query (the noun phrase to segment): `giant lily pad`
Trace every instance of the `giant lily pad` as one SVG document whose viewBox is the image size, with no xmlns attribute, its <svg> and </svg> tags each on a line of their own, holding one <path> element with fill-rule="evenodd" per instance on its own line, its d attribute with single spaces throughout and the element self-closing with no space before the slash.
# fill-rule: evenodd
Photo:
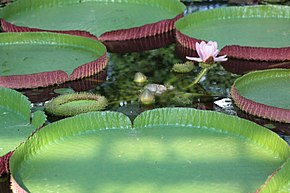
<svg viewBox="0 0 290 193">
<path fill-rule="evenodd" d="M 27 98 L 20 93 L 10 89 L 6 88 L 0 87 L 0 140 L 0 177 L 4 172 L 8 172 L 6 164 L 7 164 L 7 155 L 8 157 L 12 154 L 8 153 L 14 150 L 14 149 L 30 135 L 31 135 L 33 131 L 43 125 L 45 120 L 45 116 L 43 112 L 39 111 L 35 112 L 31 121 L 31 113 L 30 111 L 31 105 Z"/>
<path fill-rule="evenodd" d="M 245 59 L 264 60 L 290 60 L 290 6 L 261 5 L 260 6 L 232 7 L 221 8 L 205 11 L 195 12 L 181 19 L 176 22 L 177 35 L 177 39 L 179 43 L 188 48 L 195 50 L 195 42 L 203 40 L 208 41 L 210 40 L 218 42 L 220 48 L 223 48 L 220 54 L 226 54 L 230 57 Z"/>
<path fill-rule="evenodd" d="M 290 123 L 290 70 L 284 69 L 274 69 L 270 70 L 256 71 L 247 74 L 237 79 L 232 87 L 231 94 L 236 105 L 243 110 L 253 115 L 265 118 L 276 121 Z"/>
<path fill-rule="evenodd" d="M 95 74 L 105 68 L 107 63 L 106 53 L 106 49 L 104 45 L 98 41 L 87 38 L 63 34 L 43 32 L 33 33 L 0 33 L 0 67 L 0 86 L 12 88 L 28 88 L 43 87 L 83 78 Z"/>
<path fill-rule="evenodd" d="M 128 117 L 123 114 L 114 112 L 94 112 L 79 115 L 50 124 L 40 130 L 17 149 L 10 160 L 10 167 L 12 175 L 12 186 L 14 190 L 32 192 L 167 192 L 231 192 L 254 192 L 255 190 L 269 188 L 275 192 L 286 186 L 289 181 L 290 173 L 284 172 L 290 169 L 289 164 L 285 164 L 290 155 L 289 145 L 276 134 L 256 124 L 236 117 L 214 112 L 182 108 L 165 108 L 146 111 L 137 117 L 132 125 Z M 274 180 L 278 168 L 281 168 L 278 173 L 286 180 L 278 181 Z M 270 183 L 273 179 L 275 183 Z"/>
<path fill-rule="evenodd" d="M 2 19 L 2 27 L 4 31 L 26 31 L 49 30 L 67 33 L 89 36 L 93 35 L 99 37 L 101 41 L 110 40 L 122 40 L 142 38 L 159 34 L 172 30 L 174 26 L 174 22 L 183 15 L 185 7 L 181 2 L 174 0 L 146 0 L 120 0 L 116 1 L 98 0 L 83 1 L 81 0 L 60 0 L 56 1 L 46 0 L 24 0 L 17 1 L 5 7 L 1 15 Z"/>
</svg>

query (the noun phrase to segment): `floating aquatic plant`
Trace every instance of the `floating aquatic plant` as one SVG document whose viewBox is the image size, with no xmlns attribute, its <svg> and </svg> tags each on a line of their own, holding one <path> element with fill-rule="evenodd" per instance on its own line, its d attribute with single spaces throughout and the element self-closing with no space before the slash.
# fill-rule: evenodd
<svg viewBox="0 0 290 193">
<path fill-rule="evenodd" d="M 277 5 L 258 5 L 256 6 L 234 6 L 224 7 L 203 11 L 197 11 L 182 18 L 175 22 L 176 30 L 176 41 L 183 46 L 192 50 L 195 50 L 195 42 L 214 40 L 218 42 L 222 53 L 231 58 L 251 60 L 274 61 L 285 61 L 290 60 L 289 34 L 290 26 L 290 11 L 289 6 Z"/>
<path fill-rule="evenodd" d="M 90 37 L 94 39 L 97 37 L 101 41 L 117 41 L 143 38 L 157 35 L 168 31 L 172 31 L 175 28 L 174 23 L 178 18 L 182 17 L 185 9 L 185 5 L 179 1 L 173 0 L 146 0 L 148 1 L 133 0 L 103 1 L 105 0 L 75 1 L 66 0 L 50 1 L 26 0 L 16 1 L 3 9 L 0 14 L 3 31 L 40 31 L 44 30 L 65 33 Z"/>
<path fill-rule="evenodd" d="M 143 104 L 145 105 L 149 105 L 155 103 L 155 97 L 153 93 L 148 89 L 144 89 L 141 93 L 139 97 L 139 101 Z"/>
<path fill-rule="evenodd" d="M 233 85 L 231 89 L 231 95 L 236 106 L 242 110 L 246 112 L 255 116 L 264 118 L 279 122 L 290 123 L 290 97 L 289 93 L 290 89 L 290 69 L 272 69 L 270 70 L 266 70 L 254 71 L 246 74 L 236 80 Z"/>
<path fill-rule="evenodd" d="M 167 84 L 164 85 L 160 84 L 149 84 L 145 86 L 144 89 L 148 89 L 150 91 L 155 95 L 160 95 L 164 93 L 165 92 L 175 89 L 175 87 L 171 85 Z"/>
<path fill-rule="evenodd" d="M 186 73 L 190 72 L 194 69 L 194 65 L 193 62 L 189 61 L 184 62 L 186 63 L 177 63 L 173 65 L 172 71 L 180 73 Z"/>
<path fill-rule="evenodd" d="M 0 33 L 0 56 L 1 60 L 0 79 L 0 86 L 14 89 L 33 88 L 44 87 L 84 78 L 94 75 L 103 70 L 107 64 L 107 53 L 106 48 L 101 42 L 87 38 L 63 34 L 43 32 L 26 32 L 24 33 Z"/>
<path fill-rule="evenodd" d="M 142 73 L 141 72 L 137 72 L 136 74 L 135 72 L 134 78 L 134 82 L 139 83 L 137 84 L 141 84 L 147 81 L 147 77 Z"/>
<path fill-rule="evenodd" d="M 170 98 L 170 103 L 171 101 L 174 105 L 183 107 L 184 105 L 184 107 L 188 106 L 192 104 L 192 101 L 194 97 L 195 96 L 191 93 L 184 93 L 178 92 L 180 93 L 176 93 L 173 97 Z"/>
<path fill-rule="evenodd" d="M 155 102 L 155 96 L 159 96 L 166 92 L 174 89 L 175 88 L 171 85 L 166 85 L 151 83 L 153 84 L 149 84 L 145 85 L 139 96 L 139 101 L 143 104 L 147 105 L 152 104 Z"/>
<path fill-rule="evenodd" d="M 16 147 L 28 138 L 34 131 L 42 126 L 45 122 L 46 117 L 43 111 L 35 111 L 32 115 L 31 110 L 31 103 L 26 96 L 14 90 L 2 87 L 0 87 L 0 141 L 0 176 L 5 173 L 9 173 L 8 166 L 8 162 L 9 158 L 12 154 Z"/>
<path fill-rule="evenodd" d="M 147 89 L 155 95 L 160 95 L 167 91 L 168 90 L 167 87 L 161 84 L 148 84 L 144 87 L 145 91 Z"/>
<path fill-rule="evenodd" d="M 197 84 L 201 79 L 207 72 L 209 69 L 213 68 L 216 64 L 216 62 L 220 62 L 227 61 L 226 55 L 221 56 L 217 57 L 217 56 L 219 53 L 217 42 L 211 41 L 210 41 L 207 43 L 206 44 L 203 40 L 201 43 L 196 42 L 196 50 L 199 57 L 192 57 L 186 56 L 187 59 L 194 61 L 199 62 L 199 66 L 203 69 L 202 70 L 198 75 L 192 84 L 188 85 L 191 86 Z"/>
<path fill-rule="evenodd" d="M 81 92 L 83 93 L 74 93 L 61 95 L 55 98 L 49 102 L 45 104 L 45 111 L 50 114 L 57 116 L 73 116 L 78 114 L 92 111 L 96 111 L 103 110 L 108 104 L 108 103 L 107 99 L 103 96 L 97 94 L 89 93 Z"/>
<path fill-rule="evenodd" d="M 288 144 L 276 134 L 258 125 L 246 120 L 216 112 L 198 110 L 191 108 L 164 108 L 145 111 L 132 121 L 122 113 L 112 112 L 91 112 L 64 119 L 47 125 L 17 148 L 10 160 L 11 180 L 12 189 L 16 192 L 75 192 L 79 193 L 90 192 L 111 192 L 115 190 L 119 192 L 156 192 L 160 193 L 177 192 L 213 192 L 232 193 L 257 192 L 262 193 L 287 192 L 289 178 L 290 161 L 289 163 L 290 150 Z"/>
</svg>

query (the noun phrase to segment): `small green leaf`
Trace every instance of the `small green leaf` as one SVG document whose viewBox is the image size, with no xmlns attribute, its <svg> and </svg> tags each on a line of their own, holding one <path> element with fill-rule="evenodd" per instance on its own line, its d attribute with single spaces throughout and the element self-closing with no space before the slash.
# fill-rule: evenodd
<svg viewBox="0 0 290 193">
<path fill-rule="evenodd" d="M 46 119 L 46 116 L 44 112 L 43 111 L 39 111 L 39 110 L 35 112 L 34 111 L 31 123 L 35 128 L 40 128 L 44 123 Z"/>
<path fill-rule="evenodd" d="M 13 150 L 29 136 L 31 135 L 33 131 L 43 125 L 45 121 L 45 117 L 44 113 L 39 111 L 35 113 L 31 124 L 30 121 L 31 112 L 30 110 L 31 104 L 29 100 L 25 96 L 18 92 L 7 88 L 0 87 L 0 126 L 1 124 L 0 131 L 0 156 L 2 156 Z"/>
</svg>

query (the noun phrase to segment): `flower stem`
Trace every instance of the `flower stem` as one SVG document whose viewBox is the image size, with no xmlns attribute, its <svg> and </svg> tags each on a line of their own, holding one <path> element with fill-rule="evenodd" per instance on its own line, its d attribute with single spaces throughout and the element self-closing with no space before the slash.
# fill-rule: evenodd
<svg viewBox="0 0 290 193">
<path fill-rule="evenodd" d="M 185 88 L 187 88 L 191 87 L 197 84 L 198 82 L 199 84 L 199 82 L 204 75 L 208 72 L 209 68 L 203 68 L 201 72 L 197 75 L 196 79 L 189 85 Z"/>
</svg>

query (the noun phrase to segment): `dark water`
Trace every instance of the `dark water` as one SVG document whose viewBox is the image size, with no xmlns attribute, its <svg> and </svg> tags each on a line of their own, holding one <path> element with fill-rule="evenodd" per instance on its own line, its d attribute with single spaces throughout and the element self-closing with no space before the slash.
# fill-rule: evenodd
<svg viewBox="0 0 290 193">
<path fill-rule="evenodd" d="M 118 111 L 127 115 L 132 119 L 142 112 L 150 109 L 162 107 L 189 107 L 193 108 L 211 110 L 228 114 L 244 118 L 255 122 L 272 130 L 278 134 L 289 143 L 290 129 L 290 125 L 281 123 L 273 122 L 252 116 L 241 111 L 233 104 L 230 94 L 230 89 L 235 79 L 245 73 L 254 69 L 262 69 L 270 67 L 286 67 L 290 68 L 290 63 L 284 64 L 236 60 L 230 58 L 227 62 L 217 66 L 209 71 L 199 85 L 188 87 L 201 69 L 197 65 L 192 72 L 184 74 L 176 73 L 172 71 L 172 66 L 176 63 L 183 63 L 186 55 L 191 55 L 191 51 L 184 48 L 180 45 L 174 43 L 173 33 L 168 33 L 160 36 L 141 40 L 118 42 L 118 44 L 111 42 L 105 42 L 110 52 L 108 67 L 103 71 L 91 77 L 81 80 L 45 88 L 25 90 L 21 90 L 22 93 L 29 97 L 33 104 L 33 110 L 42 109 L 45 102 L 57 96 L 61 93 L 85 91 L 96 93 L 103 95 L 108 99 L 109 104 L 106 110 Z M 151 83 L 165 85 L 170 85 L 175 88 L 157 97 L 154 104 L 148 106 L 140 104 L 139 97 L 145 85 Z M 228 6 L 225 2 L 191 3 L 188 0 L 187 13 L 224 6 Z M 147 82 L 143 85 L 136 84 L 133 80 L 136 72 L 141 72 L 147 76 Z M 0 193 L 9 192 L 9 177 L 5 176 L 0 179 Z M 59 118 L 48 116 L 48 123 L 58 120 Z"/>
</svg>

